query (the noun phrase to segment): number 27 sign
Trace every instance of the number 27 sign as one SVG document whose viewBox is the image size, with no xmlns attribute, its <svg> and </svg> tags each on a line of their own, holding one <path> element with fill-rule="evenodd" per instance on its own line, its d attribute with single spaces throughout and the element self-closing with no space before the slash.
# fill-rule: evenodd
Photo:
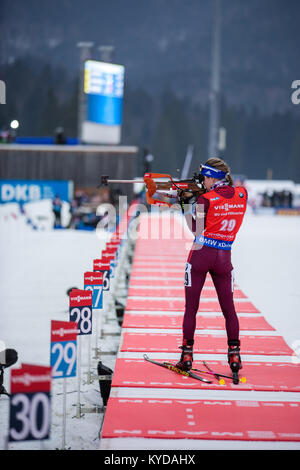
<svg viewBox="0 0 300 470">
<path fill-rule="evenodd" d="M 103 273 L 101 272 L 96 272 L 92 271 L 94 272 L 85 272 L 84 275 L 84 289 L 93 293 L 93 308 L 96 309 L 102 309 L 103 307 Z"/>
</svg>

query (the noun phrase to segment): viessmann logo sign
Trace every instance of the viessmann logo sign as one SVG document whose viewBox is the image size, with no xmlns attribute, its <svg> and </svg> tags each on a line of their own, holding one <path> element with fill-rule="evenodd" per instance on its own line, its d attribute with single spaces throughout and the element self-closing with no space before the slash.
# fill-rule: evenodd
<svg viewBox="0 0 300 470">
<path fill-rule="evenodd" d="M 218 205 L 213 207 L 217 210 L 223 210 L 228 211 L 229 209 L 233 209 L 244 208 L 244 204 L 232 204 L 226 203 L 223 205 Z"/>
</svg>

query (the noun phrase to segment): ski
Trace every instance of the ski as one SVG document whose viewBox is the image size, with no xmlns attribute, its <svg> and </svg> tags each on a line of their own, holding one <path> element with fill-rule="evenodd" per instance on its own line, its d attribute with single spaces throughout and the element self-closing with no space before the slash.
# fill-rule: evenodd
<svg viewBox="0 0 300 470">
<path fill-rule="evenodd" d="M 151 363 L 168 369 L 181 375 L 187 376 L 201 381 L 205 383 L 212 383 L 212 381 L 206 379 L 199 376 L 200 375 L 195 374 L 191 371 L 185 371 L 177 367 L 173 364 L 168 362 L 161 362 L 150 359 L 147 354 L 144 354 L 143 356 L 145 360 Z"/>
</svg>

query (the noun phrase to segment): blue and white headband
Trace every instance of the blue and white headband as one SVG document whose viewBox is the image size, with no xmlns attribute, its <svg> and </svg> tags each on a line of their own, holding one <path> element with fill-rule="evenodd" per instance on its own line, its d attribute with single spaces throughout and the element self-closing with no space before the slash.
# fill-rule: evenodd
<svg viewBox="0 0 300 470">
<path fill-rule="evenodd" d="M 222 179 L 226 177 L 228 173 L 225 172 L 217 169 L 208 165 L 201 165 L 200 169 L 200 173 L 205 176 L 214 178 L 218 179 Z"/>
</svg>

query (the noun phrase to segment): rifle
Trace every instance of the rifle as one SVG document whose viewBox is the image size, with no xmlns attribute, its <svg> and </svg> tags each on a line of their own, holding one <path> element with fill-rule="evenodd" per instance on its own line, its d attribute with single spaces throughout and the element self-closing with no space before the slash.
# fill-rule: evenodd
<svg viewBox="0 0 300 470">
<path fill-rule="evenodd" d="M 119 180 L 109 179 L 109 176 L 102 176 L 101 183 L 106 186 L 110 183 L 141 183 L 145 184 L 147 188 L 146 196 L 148 204 L 161 205 L 165 205 L 171 207 L 171 203 L 152 196 L 158 191 L 164 191 L 177 190 L 177 197 L 181 197 L 184 195 L 185 198 L 193 197 L 197 198 L 206 191 L 205 187 L 203 185 L 204 176 L 199 173 L 194 173 L 193 178 L 182 180 L 174 180 L 169 174 L 151 173 L 145 173 L 143 179 L 144 180 Z M 161 196 L 170 198 L 173 197 L 166 193 L 160 193 Z M 163 178 L 164 181 L 155 181 Z"/>
</svg>

